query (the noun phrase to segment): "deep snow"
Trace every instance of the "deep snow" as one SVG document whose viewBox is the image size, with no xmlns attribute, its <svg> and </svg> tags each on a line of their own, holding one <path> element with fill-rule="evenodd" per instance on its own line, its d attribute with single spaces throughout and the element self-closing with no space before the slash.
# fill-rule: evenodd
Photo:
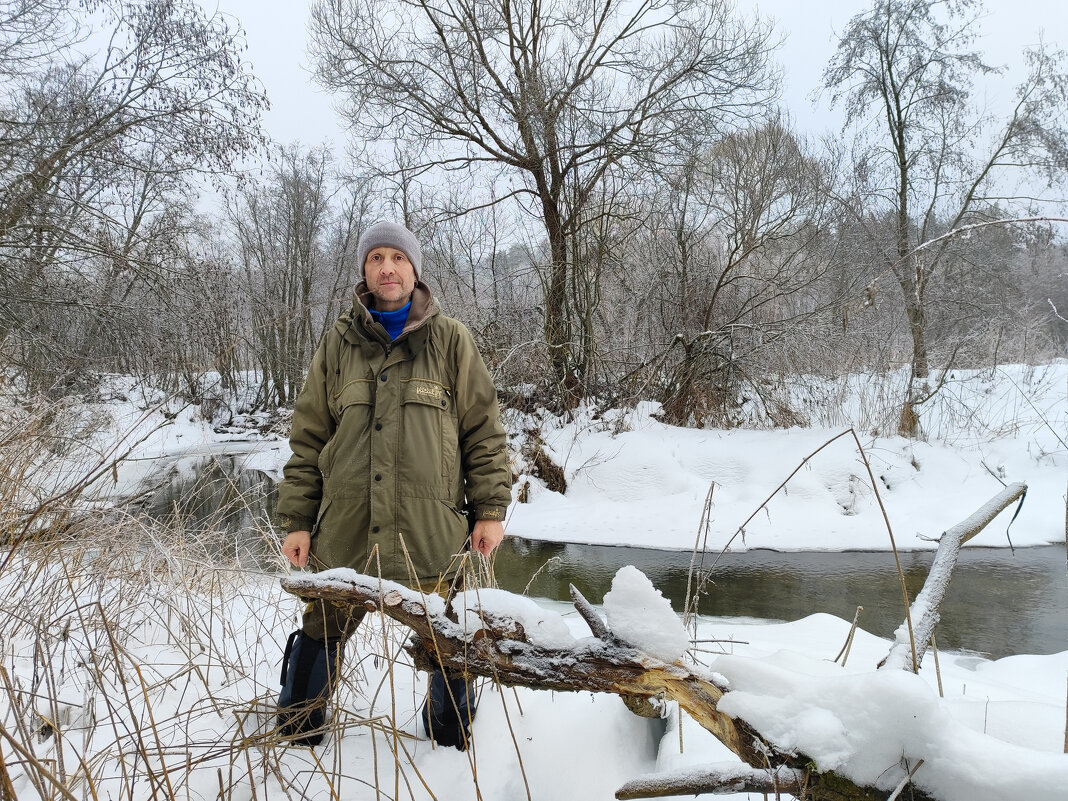
<svg viewBox="0 0 1068 801">
<path fill-rule="evenodd" d="M 531 502 L 512 504 L 507 525 L 509 534 L 541 539 L 685 549 L 694 547 L 708 487 L 714 486 L 706 549 L 769 547 L 781 549 L 886 549 L 890 544 L 875 490 L 882 499 L 899 548 L 931 548 L 940 532 L 967 517 L 1010 481 L 1027 482 L 1028 498 L 1007 537 L 1008 510 L 972 543 L 999 546 L 1063 542 L 1068 464 L 1068 361 L 1041 368 L 1011 367 L 957 376 L 922 414 L 928 441 L 912 441 L 873 432 L 871 407 L 892 395 L 867 378 L 804 388 L 813 426 L 786 431 L 678 429 L 657 422 L 653 405 L 599 415 L 585 408 L 569 420 L 508 417 L 512 429 L 536 426 L 570 484 L 566 496 L 550 492 L 515 459 Z M 722 708 L 752 722 L 783 747 L 797 746 L 826 767 L 892 788 L 919 756 L 925 760 L 915 779 L 948 798 L 1060 798 L 1068 784 L 1068 756 L 1063 754 L 1068 650 L 1049 656 L 1019 655 L 991 662 L 968 654 L 940 654 L 944 698 L 939 699 L 930 655 L 918 677 L 874 668 L 891 643 L 858 630 L 845 668 L 831 662 L 848 636 L 849 622 L 819 614 L 791 623 L 700 617 L 697 628 L 698 660 L 732 682 Z M 358 721 L 385 714 L 410 737 L 394 761 L 387 736 L 367 725 L 354 725 L 316 751 L 291 747 L 280 753 L 282 775 L 300 778 L 306 798 L 378 799 L 374 784 L 402 798 L 488 799 L 558 799 L 608 799 L 623 782 L 642 773 L 683 769 L 731 759 L 729 752 L 670 704 L 665 721 L 636 718 L 614 697 L 504 690 L 485 684 L 471 753 L 431 747 L 415 723 L 423 680 L 400 660 L 387 677 L 385 660 L 368 656 L 399 648 L 398 634 L 384 637 L 379 621 L 369 618 L 350 652 L 351 680 L 341 688 L 338 715 Z M 269 700 L 276 691 L 278 658 L 289 624 L 262 621 L 264 607 L 279 608 L 292 622 L 298 606 L 267 576 L 248 591 L 256 600 L 226 609 L 235 647 L 249 648 L 246 673 L 213 684 L 213 697 Z M 138 404 L 117 407 L 113 432 L 128 432 L 134 458 L 95 487 L 101 496 L 132 491 L 161 454 L 180 469 L 183 460 L 212 448 L 234 449 L 187 408 L 155 432 L 150 419 L 129 432 Z M 522 614 L 556 644 L 590 635 L 580 619 L 560 604 L 538 601 L 552 616 L 527 607 Z M 247 437 L 245 464 L 277 475 L 289 452 L 283 440 Z M 147 663 L 160 664 L 169 636 L 158 629 L 145 633 L 135 653 Z M 211 761 L 190 779 L 191 798 L 214 798 L 219 791 Z M 631 575 L 614 613 L 609 600 L 605 613 L 619 625 L 640 602 Z M 231 718 L 198 718 L 202 739 L 215 742 L 233 735 Z M 875 478 L 874 488 L 851 434 L 818 449 L 854 424 Z M 13 673 L 29 671 L 27 643 L 11 644 Z M 265 773 L 261 790 L 269 797 L 281 790 L 276 777 Z M 178 720 L 196 700 L 183 697 L 172 711 Z M 763 501 L 800 465 L 791 481 L 762 508 Z M 628 636 L 640 640 L 651 633 L 638 622 Z M 176 748 L 191 735 L 183 729 L 171 733 Z M 494 603 L 494 595 L 483 592 L 477 603 Z M 501 601 L 518 614 L 523 604 Z"/>
</svg>

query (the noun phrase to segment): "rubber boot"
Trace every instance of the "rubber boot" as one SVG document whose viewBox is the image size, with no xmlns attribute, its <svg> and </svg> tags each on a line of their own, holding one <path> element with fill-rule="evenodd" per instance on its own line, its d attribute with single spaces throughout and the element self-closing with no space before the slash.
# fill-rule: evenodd
<svg viewBox="0 0 1068 801">
<path fill-rule="evenodd" d="M 431 673 L 429 690 L 421 712 L 422 722 L 427 735 L 439 745 L 452 746 L 462 751 L 466 750 L 470 738 L 469 729 L 476 710 L 476 701 L 473 683 L 461 676 L 449 678 L 442 672 Z"/>
<path fill-rule="evenodd" d="M 325 734 L 326 705 L 337 683 L 337 675 L 340 668 L 340 639 L 327 642 L 309 637 L 300 629 L 290 635 L 285 649 L 280 680 L 282 687 L 278 701 L 279 712 L 277 720 L 279 736 L 296 745 L 316 746 L 322 742 Z"/>
</svg>

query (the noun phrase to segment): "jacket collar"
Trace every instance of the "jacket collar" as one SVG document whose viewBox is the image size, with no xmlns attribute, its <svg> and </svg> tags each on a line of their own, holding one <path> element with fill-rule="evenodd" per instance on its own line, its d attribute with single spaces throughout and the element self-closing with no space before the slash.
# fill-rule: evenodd
<svg viewBox="0 0 1068 801">
<path fill-rule="evenodd" d="M 368 309 L 373 306 L 374 297 L 362 279 L 355 288 L 352 308 L 338 319 L 337 326 L 343 337 L 353 344 L 360 344 L 360 340 L 368 344 L 376 343 L 385 346 L 391 345 L 391 341 L 380 324 L 374 321 Z M 428 331 L 426 324 L 432 317 L 439 313 L 439 308 L 428 287 L 420 281 L 417 281 L 411 297 L 411 307 L 407 321 L 401 334 L 395 342 L 407 341 L 408 347 L 414 355 L 425 347 Z"/>
</svg>

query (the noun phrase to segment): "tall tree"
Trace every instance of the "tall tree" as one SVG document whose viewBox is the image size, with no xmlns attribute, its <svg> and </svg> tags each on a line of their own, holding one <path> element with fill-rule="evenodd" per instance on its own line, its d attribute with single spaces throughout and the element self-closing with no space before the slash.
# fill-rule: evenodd
<svg viewBox="0 0 1068 801">
<path fill-rule="evenodd" d="M 1005 197 L 1005 173 L 1027 171 L 1047 182 L 1063 181 L 1068 169 L 1068 77 L 1061 71 L 1062 52 L 1050 52 L 1041 46 L 1025 53 L 1029 72 L 1016 91 L 1014 106 L 998 118 L 977 107 L 971 92 L 974 78 L 999 72 L 972 49 L 982 5 L 978 0 L 876 0 L 869 10 L 855 16 L 846 27 L 824 75 L 824 85 L 845 108 L 847 125 L 866 138 L 850 195 L 859 218 L 893 217 L 893 243 L 884 249 L 886 271 L 893 274 L 899 284 L 912 347 L 909 391 L 902 410 L 899 428 L 906 436 L 919 434 L 916 406 L 931 394 L 927 381 L 930 364 L 927 290 L 954 247 L 953 236 L 931 242 L 944 233 L 985 217 L 995 206 L 1023 208 L 1031 198 Z"/>
<path fill-rule="evenodd" d="M 352 261 L 356 235 L 370 209 L 369 183 L 356 179 L 347 182 L 348 194 L 339 197 L 338 181 L 328 149 L 321 147 L 307 151 L 295 146 L 282 149 L 264 180 L 249 182 L 227 200 L 227 216 L 236 244 L 237 262 L 244 280 L 242 289 L 251 306 L 252 327 L 250 337 L 261 377 L 260 401 L 277 406 L 291 404 L 301 386 L 312 353 L 328 326 L 333 324 L 339 303 L 346 308 L 361 271 Z"/>
<path fill-rule="evenodd" d="M 759 110 L 775 83 L 766 66 L 771 43 L 767 26 L 755 21 L 739 21 L 725 0 L 401 0 L 385 11 L 375 0 L 321 0 L 313 8 L 313 40 L 321 81 L 342 94 L 353 129 L 368 140 L 403 139 L 421 143 L 424 168 L 463 169 L 489 165 L 505 172 L 507 191 L 487 192 L 483 202 L 496 203 L 515 198 L 539 221 L 550 254 L 544 282 L 544 335 L 553 375 L 567 401 L 582 393 L 584 376 L 574 355 L 568 292 L 575 261 L 574 243 L 589 203 L 610 176 L 634 170 L 643 162 L 668 158 L 677 137 L 701 135 L 710 138 Z"/>
<path fill-rule="evenodd" d="M 53 331 L 82 330 L 68 373 L 76 374 L 108 311 L 131 284 L 130 277 L 160 268 L 154 257 L 168 231 L 167 213 L 191 194 L 191 176 L 225 173 L 262 142 L 258 118 L 267 101 L 242 58 L 242 32 L 220 16 L 207 16 L 196 0 L 129 0 L 119 3 L 75 2 L 71 0 L 21 0 L 0 5 L 0 174 L 0 338 L 15 342 L 25 365 L 39 365 L 34 352 L 49 347 L 60 360 L 71 352 L 72 342 L 51 341 L 32 329 L 40 318 L 56 309 L 90 318 L 84 330 L 66 323 Z"/>
</svg>

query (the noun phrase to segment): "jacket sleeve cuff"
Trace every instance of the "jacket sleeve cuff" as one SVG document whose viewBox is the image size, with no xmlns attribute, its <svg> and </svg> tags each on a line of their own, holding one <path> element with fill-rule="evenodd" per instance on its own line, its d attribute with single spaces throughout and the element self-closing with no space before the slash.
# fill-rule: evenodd
<svg viewBox="0 0 1068 801">
<path fill-rule="evenodd" d="M 288 515 L 282 515 L 277 517 L 277 524 L 280 530 L 285 534 L 295 531 L 310 531 L 316 522 L 313 519 L 304 517 Z"/>
<path fill-rule="evenodd" d="M 500 506 L 478 506 L 475 510 L 475 520 L 495 520 L 503 523 L 506 515 L 507 508 Z"/>
</svg>

